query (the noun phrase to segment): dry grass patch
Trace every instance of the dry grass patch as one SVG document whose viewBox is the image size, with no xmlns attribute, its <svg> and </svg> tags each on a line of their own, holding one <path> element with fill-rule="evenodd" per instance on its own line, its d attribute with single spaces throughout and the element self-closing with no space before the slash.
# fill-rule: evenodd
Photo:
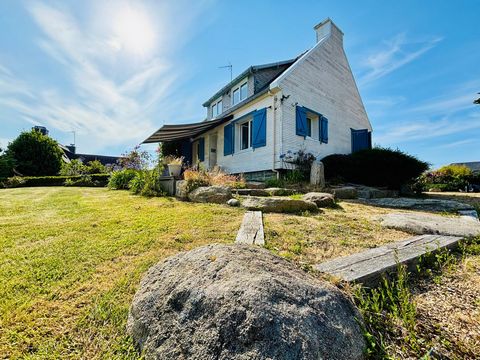
<svg viewBox="0 0 480 360">
<path fill-rule="evenodd" d="M 296 216 L 281 214 L 264 214 L 265 232 L 267 247 L 282 256 L 301 264 L 316 264 L 329 259 L 354 253 L 382 245 L 386 243 L 407 238 L 411 235 L 401 231 L 382 228 L 379 222 L 374 218 L 393 210 L 369 206 L 355 202 L 344 202 L 339 202 L 339 207 L 335 209 L 324 209 L 323 213 L 304 216 Z"/>
</svg>

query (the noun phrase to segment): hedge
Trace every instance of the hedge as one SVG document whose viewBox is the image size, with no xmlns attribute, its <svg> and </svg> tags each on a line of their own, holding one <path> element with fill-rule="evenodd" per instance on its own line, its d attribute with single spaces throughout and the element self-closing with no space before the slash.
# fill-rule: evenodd
<svg viewBox="0 0 480 360">
<path fill-rule="evenodd" d="M 399 150 L 395 150 L 377 147 L 377 148 L 359 151 L 349 155 L 342 155 L 336 154 L 325 157 L 322 161 L 325 166 L 325 174 L 326 180 L 330 182 L 341 181 L 373 186 L 387 187 L 391 189 L 400 189 L 401 185 L 411 183 L 425 171 L 428 169 L 428 164 L 418 159 Z"/>
<path fill-rule="evenodd" d="M 103 187 L 107 185 L 110 175 L 111 174 L 91 174 L 93 175 L 81 176 L 82 175 L 74 176 L 50 176 L 28 177 L 13 177 L 0 181 L 0 187 L 8 188 L 23 187 L 52 186 L 62 186 L 66 185 L 71 186 L 80 186 Z"/>
</svg>

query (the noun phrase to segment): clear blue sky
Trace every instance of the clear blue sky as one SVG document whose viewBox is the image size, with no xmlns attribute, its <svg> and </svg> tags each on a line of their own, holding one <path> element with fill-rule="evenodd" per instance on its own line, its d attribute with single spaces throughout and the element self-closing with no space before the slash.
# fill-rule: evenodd
<svg viewBox="0 0 480 360">
<path fill-rule="evenodd" d="M 235 76 L 249 66 L 292 58 L 315 44 L 315 35 L 312 27 L 328 16 L 345 32 L 345 49 L 374 129 L 374 144 L 396 147 L 418 156 L 436 166 L 451 162 L 480 160 L 480 107 L 472 103 L 480 87 L 480 10 L 478 1 L 218 1 L 35 1 L 1 0 L 0 5 L 0 144 L 4 146 L 21 131 L 35 124 L 47 126 L 52 136 L 63 143 L 72 143 L 75 129 L 78 151 L 85 153 L 119 154 L 139 143 L 163 124 L 202 121 L 206 115 L 202 103 L 230 79 L 228 70 L 217 68 L 232 62 Z"/>
</svg>

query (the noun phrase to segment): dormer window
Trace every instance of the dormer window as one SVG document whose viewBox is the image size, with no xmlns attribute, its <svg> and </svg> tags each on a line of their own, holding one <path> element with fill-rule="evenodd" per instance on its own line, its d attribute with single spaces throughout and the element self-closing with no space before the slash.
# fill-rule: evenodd
<svg viewBox="0 0 480 360">
<path fill-rule="evenodd" d="M 234 105 L 246 99 L 248 95 L 248 86 L 246 80 L 244 83 L 237 87 L 233 89 L 232 95 L 232 99 L 233 105 Z"/>
<path fill-rule="evenodd" d="M 212 117 L 215 117 L 219 115 L 223 112 L 223 104 L 221 99 L 213 103 L 212 108 Z"/>
</svg>

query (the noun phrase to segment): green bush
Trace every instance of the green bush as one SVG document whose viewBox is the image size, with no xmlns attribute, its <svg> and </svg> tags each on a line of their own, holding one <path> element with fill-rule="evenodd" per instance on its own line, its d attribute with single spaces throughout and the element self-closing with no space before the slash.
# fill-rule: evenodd
<svg viewBox="0 0 480 360">
<path fill-rule="evenodd" d="M 160 185 L 160 176 L 157 170 L 147 170 L 138 172 L 133 179 L 129 182 L 129 188 L 132 193 L 148 197 L 159 196 L 163 196 L 165 194 Z"/>
<path fill-rule="evenodd" d="M 139 170 L 129 169 L 123 169 L 125 170 L 115 171 L 111 174 L 108 184 L 109 189 L 119 190 L 124 189 L 129 189 L 129 184 L 132 179 L 137 175 L 138 171 Z"/>
<path fill-rule="evenodd" d="M 356 183 L 371 186 L 387 187 L 391 189 L 399 189 L 401 185 L 411 183 L 419 176 L 428 169 L 428 164 L 418 159 L 399 150 L 394 150 L 386 148 L 374 148 L 364 150 L 348 155 L 340 155 L 336 154 L 325 157 L 322 161 L 325 166 L 325 176 L 327 181 L 332 182 L 342 181 Z"/>
<path fill-rule="evenodd" d="M 19 177 L 17 176 L 6 179 L 0 185 L 0 187 L 10 188 L 19 187 L 55 186 L 61 186 L 65 185 L 74 186 L 90 186 L 101 187 L 106 186 L 110 175 L 106 174 L 95 174 L 97 175 L 81 176 L 54 176 L 32 177 Z"/>
<path fill-rule="evenodd" d="M 63 152 L 60 148 L 57 142 L 48 136 L 42 134 L 38 131 L 33 130 L 28 132 L 23 132 L 14 140 L 9 144 L 5 153 L 6 155 L 11 157 L 15 162 L 15 171 L 24 176 L 50 176 L 57 175 L 60 170 L 62 163 Z"/>
<path fill-rule="evenodd" d="M 94 160 L 87 163 L 87 168 L 86 170 L 88 174 L 103 174 L 108 173 L 107 167 L 103 165 L 100 161 L 96 160 Z"/>
<path fill-rule="evenodd" d="M 13 176 L 14 174 L 15 161 L 11 155 L 6 154 L 2 154 L 1 156 L 0 154 L 0 178 L 7 178 Z"/>
<path fill-rule="evenodd" d="M 82 175 L 87 173 L 87 166 L 84 165 L 80 160 L 76 159 L 74 159 L 67 163 L 63 163 L 61 168 L 59 174 L 63 176 L 75 176 Z"/>
<path fill-rule="evenodd" d="M 473 174 L 469 168 L 463 165 L 448 165 L 443 167 L 442 167 L 437 170 L 425 173 L 420 176 L 415 184 L 416 192 L 427 191 L 458 191 L 463 189 L 470 184 L 476 184 L 480 183 L 478 176 Z"/>
</svg>

